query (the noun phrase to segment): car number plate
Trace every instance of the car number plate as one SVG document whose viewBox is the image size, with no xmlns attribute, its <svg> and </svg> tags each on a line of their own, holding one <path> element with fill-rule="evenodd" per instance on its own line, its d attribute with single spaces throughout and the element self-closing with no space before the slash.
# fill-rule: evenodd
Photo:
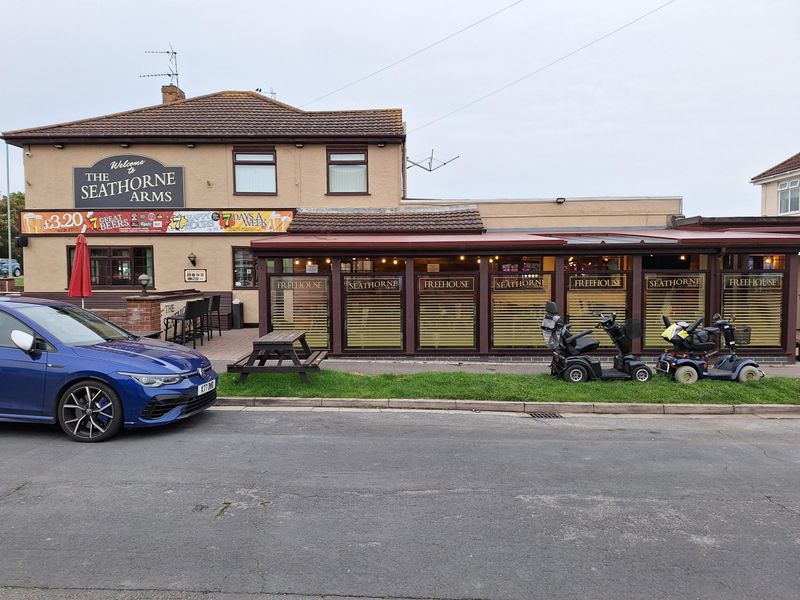
<svg viewBox="0 0 800 600">
<path fill-rule="evenodd" d="M 198 386 L 198 395 L 202 395 L 215 389 L 216 387 L 216 379 L 203 384 Z"/>
</svg>

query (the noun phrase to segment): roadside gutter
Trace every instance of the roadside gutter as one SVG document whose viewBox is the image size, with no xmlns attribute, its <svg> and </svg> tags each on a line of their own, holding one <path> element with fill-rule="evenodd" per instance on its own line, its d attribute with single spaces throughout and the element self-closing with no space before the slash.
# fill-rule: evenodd
<svg viewBox="0 0 800 600">
<path fill-rule="evenodd" d="M 648 403 L 532 402 L 457 400 L 409 399 L 311 398 L 295 397 L 218 397 L 216 406 L 269 407 L 309 407 L 443 410 L 529 413 L 602 414 L 652 414 L 685 415 L 701 414 L 714 415 L 747 414 L 779 414 L 788 413 L 800 415 L 800 405 L 780 404 L 694 404 Z"/>
</svg>

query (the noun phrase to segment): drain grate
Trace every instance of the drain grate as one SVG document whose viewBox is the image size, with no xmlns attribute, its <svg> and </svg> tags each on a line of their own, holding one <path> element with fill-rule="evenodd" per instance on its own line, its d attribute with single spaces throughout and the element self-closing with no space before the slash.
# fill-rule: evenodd
<svg viewBox="0 0 800 600">
<path fill-rule="evenodd" d="M 534 413 L 529 413 L 531 417 L 538 419 L 543 419 L 564 418 L 560 413 L 552 412 L 532 412 Z"/>
</svg>

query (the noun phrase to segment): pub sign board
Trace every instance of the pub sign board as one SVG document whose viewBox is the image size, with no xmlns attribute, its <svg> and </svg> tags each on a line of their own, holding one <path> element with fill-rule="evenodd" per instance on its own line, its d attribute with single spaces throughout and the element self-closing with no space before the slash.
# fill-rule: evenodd
<svg viewBox="0 0 800 600">
<path fill-rule="evenodd" d="M 155 210 L 184 207 L 184 182 L 183 167 L 169 167 L 151 158 L 137 155 L 117 155 L 100 160 L 90 167 L 78 167 L 73 169 L 74 202 L 75 208 L 92 208 L 96 209 L 117 208 L 140 210 Z"/>
<path fill-rule="evenodd" d="M 783 275 L 779 273 L 765 275 L 733 274 L 724 276 L 724 289 L 738 289 L 773 290 L 782 288 L 783 280 Z"/>
<path fill-rule="evenodd" d="M 652 276 L 646 276 L 646 289 L 698 289 L 703 287 L 705 282 L 705 278 L 703 274 L 698 275 Z"/>
<path fill-rule="evenodd" d="M 194 282 L 202 283 L 207 282 L 207 269 L 184 269 L 184 282 L 189 283 L 196 283 Z"/>
<path fill-rule="evenodd" d="M 399 292 L 401 289 L 401 278 L 396 276 L 394 277 L 351 277 L 345 278 L 345 291 L 348 293 L 373 292 Z"/>
<path fill-rule="evenodd" d="M 545 290 L 545 279 L 540 277 L 501 276 L 493 277 L 492 288 L 497 291 L 515 290 Z"/>
<path fill-rule="evenodd" d="M 272 278 L 277 290 L 303 290 L 328 291 L 328 283 L 327 278 L 307 277 L 292 277 L 288 278 Z"/>
<path fill-rule="evenodd" d="M 571 275 L 569 278 L 569 290 L 575 290 L 615 289 L 625 290 L 625 276 L 620 273 L 615 275 Z"/>
<path fill-rule="evenodd" d="M 474 292 L 474 277 L 460 278 L 462 277 L 420 277 L 419 282 L 419 289 L 422 291 L 437 291 L 441 292 L 462 291 Z"/>
</svg>

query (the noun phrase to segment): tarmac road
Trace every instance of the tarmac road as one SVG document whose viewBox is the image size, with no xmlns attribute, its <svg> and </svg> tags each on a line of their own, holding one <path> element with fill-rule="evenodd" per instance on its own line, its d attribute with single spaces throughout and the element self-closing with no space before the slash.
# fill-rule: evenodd
<svg viewBox="0 0 800 600">
<path fill-rule="evenodd" d="M 544 420 L 516 414 L 393 411 L 252 409 L 214 410 L 173 427 L 124 435 L 108 444 L 74 444 L 50 427 L 0 424 L 0 599 L 181 600 L 422 599 L 748 599 L 797 600 L 800 586 L 800 419 L 755 417 L 579 416 Z"/>
</svg>

